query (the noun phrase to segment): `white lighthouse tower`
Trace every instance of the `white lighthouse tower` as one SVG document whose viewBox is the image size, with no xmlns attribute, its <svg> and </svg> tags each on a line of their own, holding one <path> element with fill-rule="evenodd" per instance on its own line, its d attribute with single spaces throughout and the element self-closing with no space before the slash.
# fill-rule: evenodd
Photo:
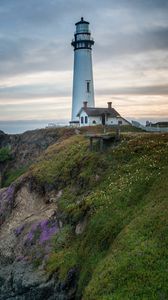
<svg viewBox="0 0 168 300">
<path fill-rule="evenodd" d="M 79 121 L 77 115 L 82 106 L 84 101 L 88 102 L 88 107 L 94 107 L 94 89 L 93 82 L 92 59 L 92 46 L 94 43 L 93 39 L 91 38 L 91 34 L 89 30 L 89 23 L 82 18 L 81 20 L 75 24 L 76 26 L 76 31 L 74 35 L 74 38 L 71 44 L 74 48 L 74 64 L 73 85 L 73 89 L 72 110 L 72 114 L 71 123 L 75 123 Z"/>
</svg>

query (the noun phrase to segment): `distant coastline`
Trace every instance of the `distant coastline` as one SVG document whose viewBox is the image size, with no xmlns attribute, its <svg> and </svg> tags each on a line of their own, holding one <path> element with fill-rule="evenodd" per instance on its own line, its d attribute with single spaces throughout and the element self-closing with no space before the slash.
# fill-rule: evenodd
<svg viewBox="0 0 168 300">
<path fill-rule="evenodd" d="M 19 134 L 29 130 L 33 130 L 38 129 L 45 128 L 50 124 L 54 124 L 57 126 L 67 126 L 69 125 L 69 121 L 68 119 L 64 119 L 56 120 L 49 119 L 47 120 L 21 120 L 9 121 L 11 120 L 5 121 L 0 121 L 0 130 L 8 134 Z M 130 122 L 133 120 L 140 122 L 143 126 L 144 125 L 146 124 L 146 120 L 150 120 L 151 122 L 168 121 L 168 118 L 149 118 L 151 117 L 137 119 L 129 117 L 127 118 Z"/>
<path fill-rule="evenodd" d="M 62 119 L 60 120 L 32 120 L 8 121 L 0 121 L 0 130 L 8 134 L 17 134 L 22 133 L 29 130 L 33 130 L 47 127 L 49 123 L 53 123 L 59 126 L 64 126 L 68 125 L 68 120 Z"/>
</svg>

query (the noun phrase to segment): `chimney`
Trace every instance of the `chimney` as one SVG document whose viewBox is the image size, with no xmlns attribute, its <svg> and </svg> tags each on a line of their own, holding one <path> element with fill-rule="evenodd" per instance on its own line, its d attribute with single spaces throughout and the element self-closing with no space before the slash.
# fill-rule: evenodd
<svg viewBox="0 0 168 300">
<path fill-rule="evenodd" d="M 87 103 L 89 102 L 85 101 L 83 103 L 83 107 L 86 108 L 87 108 Z"/>
<path fill-rule="evenodd" d="M 107 102 L 108 106 L 108 109 L 111 109 L 112 107 L 112 102 Z"/>
</svg>

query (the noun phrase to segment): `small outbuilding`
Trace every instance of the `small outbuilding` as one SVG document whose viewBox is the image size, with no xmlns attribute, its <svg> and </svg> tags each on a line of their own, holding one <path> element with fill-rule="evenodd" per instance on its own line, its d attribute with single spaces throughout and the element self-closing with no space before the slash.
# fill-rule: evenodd
<svg viewBox="0 0 168 300">
<path fill-rule="evenodd" d="M 112 106 L 112 102 L 107 102 L 108 106 L 105 108 L 88 107 L 87 104 L 86 100 L 84 103 L 83 101 L 83 107 L 82 107 L 77 115 L 79 118 L 79 125 L 80 127 L 85 126 L 104 125 L 130 125 L 129 121 L 128 121 L 121 116 Z"/>
</svg>

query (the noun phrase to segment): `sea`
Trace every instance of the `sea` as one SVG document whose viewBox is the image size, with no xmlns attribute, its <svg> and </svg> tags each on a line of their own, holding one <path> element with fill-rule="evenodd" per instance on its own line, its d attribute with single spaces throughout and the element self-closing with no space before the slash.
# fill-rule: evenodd
<svg viewBox="0 0 168 300">
<path fill-rule="evenodd" d="M 44 128 L 49 127 L 58 127 L 67 126 L 69 125 L 69 121 L 67 120 L 23 120 L 19 121 L 0 121 L 0 130 L 8 134 L 19 134 L 24 132 L 27 131 Z"/>
</svg>

